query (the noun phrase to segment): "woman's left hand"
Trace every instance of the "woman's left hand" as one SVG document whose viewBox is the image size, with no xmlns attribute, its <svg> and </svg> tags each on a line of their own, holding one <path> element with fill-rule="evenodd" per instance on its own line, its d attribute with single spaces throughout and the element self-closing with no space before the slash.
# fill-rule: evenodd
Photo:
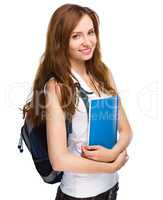
<svg viewBox="0 0 163 200">
<path fill-rule="evenodd" d="M 100 145 L 95 145 L 91 146 L 81 146 L 82 152 L 82 157 L 83 157 L 94 160 L 104 162 L 110 162 L 114 161 L 117 157 L 118 156 L 116 152 L 114 150 L 110 149 L 108 149 Z"/>
</svg>

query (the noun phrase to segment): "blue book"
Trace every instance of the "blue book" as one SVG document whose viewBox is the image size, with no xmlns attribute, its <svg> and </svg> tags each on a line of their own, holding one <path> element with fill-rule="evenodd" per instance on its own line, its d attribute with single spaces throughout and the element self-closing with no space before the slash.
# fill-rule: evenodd
<svg viewBox="0 0 163 200">
<path fill-rule="evenodd" d="M 116 144 L 117 140 L 117 136 L 118 118 L 118 97 L 117 95 L 115 96 L 111 96 L 89 99 L 89 113 L 88 132 L 88 145 L 100 145 L 110 149 Z"/>
</svg>

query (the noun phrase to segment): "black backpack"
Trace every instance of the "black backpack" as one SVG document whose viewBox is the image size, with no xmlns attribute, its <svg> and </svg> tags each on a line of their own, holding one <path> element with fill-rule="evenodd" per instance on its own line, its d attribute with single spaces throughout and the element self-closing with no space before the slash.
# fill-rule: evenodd
<svg viewBox="0 0 163 200">
<path fill-rule="evenodd" d="M 18 148 L 22 153 L 23 151 L 23 140 L 31 154 L 33 161 L 38 172 L 44 181 L 45 182 L 50 184 L 54 184 L 55 183 L 60 182 L 63 175 L 63 171 L 57 171 L 53 170 L 51 164 L 49 160 L 47 147 L 46 128 L 46 123 L 44 124 L 40 124 L 39 126 L 35 126 L 33 127 L 29 121 L 25 118 L 23 126 L 21 128 L 20 138 L 19 141 Z M 79 91 L 79 95 L 82 99 L 85 105 L 87 110 L 87 114 L 89 114 L 89 109 L 88 94 L 92 94 L 92 92 L 85 91 L 80 85 L 78 81 L 76 85 Z M 68 134 L 72 132 L 72 121 L 66 118 L 65 123 L 66 127 L 67 137 L 68 139 Z"/>
</svg>

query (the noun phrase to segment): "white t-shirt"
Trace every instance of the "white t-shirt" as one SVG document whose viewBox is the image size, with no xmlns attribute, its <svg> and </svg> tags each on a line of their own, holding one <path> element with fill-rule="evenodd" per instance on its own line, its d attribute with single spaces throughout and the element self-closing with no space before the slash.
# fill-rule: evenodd
<svg viewBox="0 0 163 200">
<path fill-rule="evenodd" d="M 66 171 L 64 171 L 60 186 L 62 192 L 70 196 L 78 198 L 85 198 L 95 196 L 106 191 L 114 186 L 118 181 L 118 174 L 116 173 L 77 173 Z M 79 96 L 79 102 L 77 106 L 78 110 L 77 108 L 74 115 L 73 114 L 72 123 L 72 132 L 73 133 L 69 134 L 68 141 L 68 148 L 71 153 L 77 155 L 77 156 L 81 156 L 81 145 L 85 145 L 88 144 L 87 137 L 88 139 L 87 133 L 88 135 L 88 126 L 87 113 L 86 108 L 82 99 Z M 92 92 L 88 85 L 86 83 L 80 76 L 80 75 L 73 70 L 71 69 L 72 72 L 75 77 L 79 82 L 82 88 L 89 92 Z M 89 100 L 91 98 L 97 97 L 94 93 L 88 95 Z M 108 96 L 107 94 L 101 92 L 100 95 L 103 97 Z"/>
</svg>

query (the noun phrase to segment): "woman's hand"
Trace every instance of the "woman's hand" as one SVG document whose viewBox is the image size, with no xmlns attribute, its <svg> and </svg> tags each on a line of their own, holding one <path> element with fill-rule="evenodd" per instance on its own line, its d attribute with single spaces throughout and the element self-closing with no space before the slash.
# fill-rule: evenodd
<svg viewBox="0 0 163 200">
<path fill-rule="evenodd" d="M 94 160 L 104 162 L 111 162 L 115 160 L 116 160 L 116 159 L 118 155 L 116 151 L 109 149 L 106 148 L 102 146 L 98 145 L 94 145 L 92 146 L 81 146 L 82 152 L 82 157 L 83 157 Z"/>
<path fill-rule="evenodd" d="M 118 156 L 116 160 L 112 163 L 111 163 L 113 167 L 113 172 L 112 170 L 113 173 L 117 171 L 123 167 L 128 160 L 129 158 L 127 154 L 127 151 L 125 150 L 121 152 Z"/>
</svg>

